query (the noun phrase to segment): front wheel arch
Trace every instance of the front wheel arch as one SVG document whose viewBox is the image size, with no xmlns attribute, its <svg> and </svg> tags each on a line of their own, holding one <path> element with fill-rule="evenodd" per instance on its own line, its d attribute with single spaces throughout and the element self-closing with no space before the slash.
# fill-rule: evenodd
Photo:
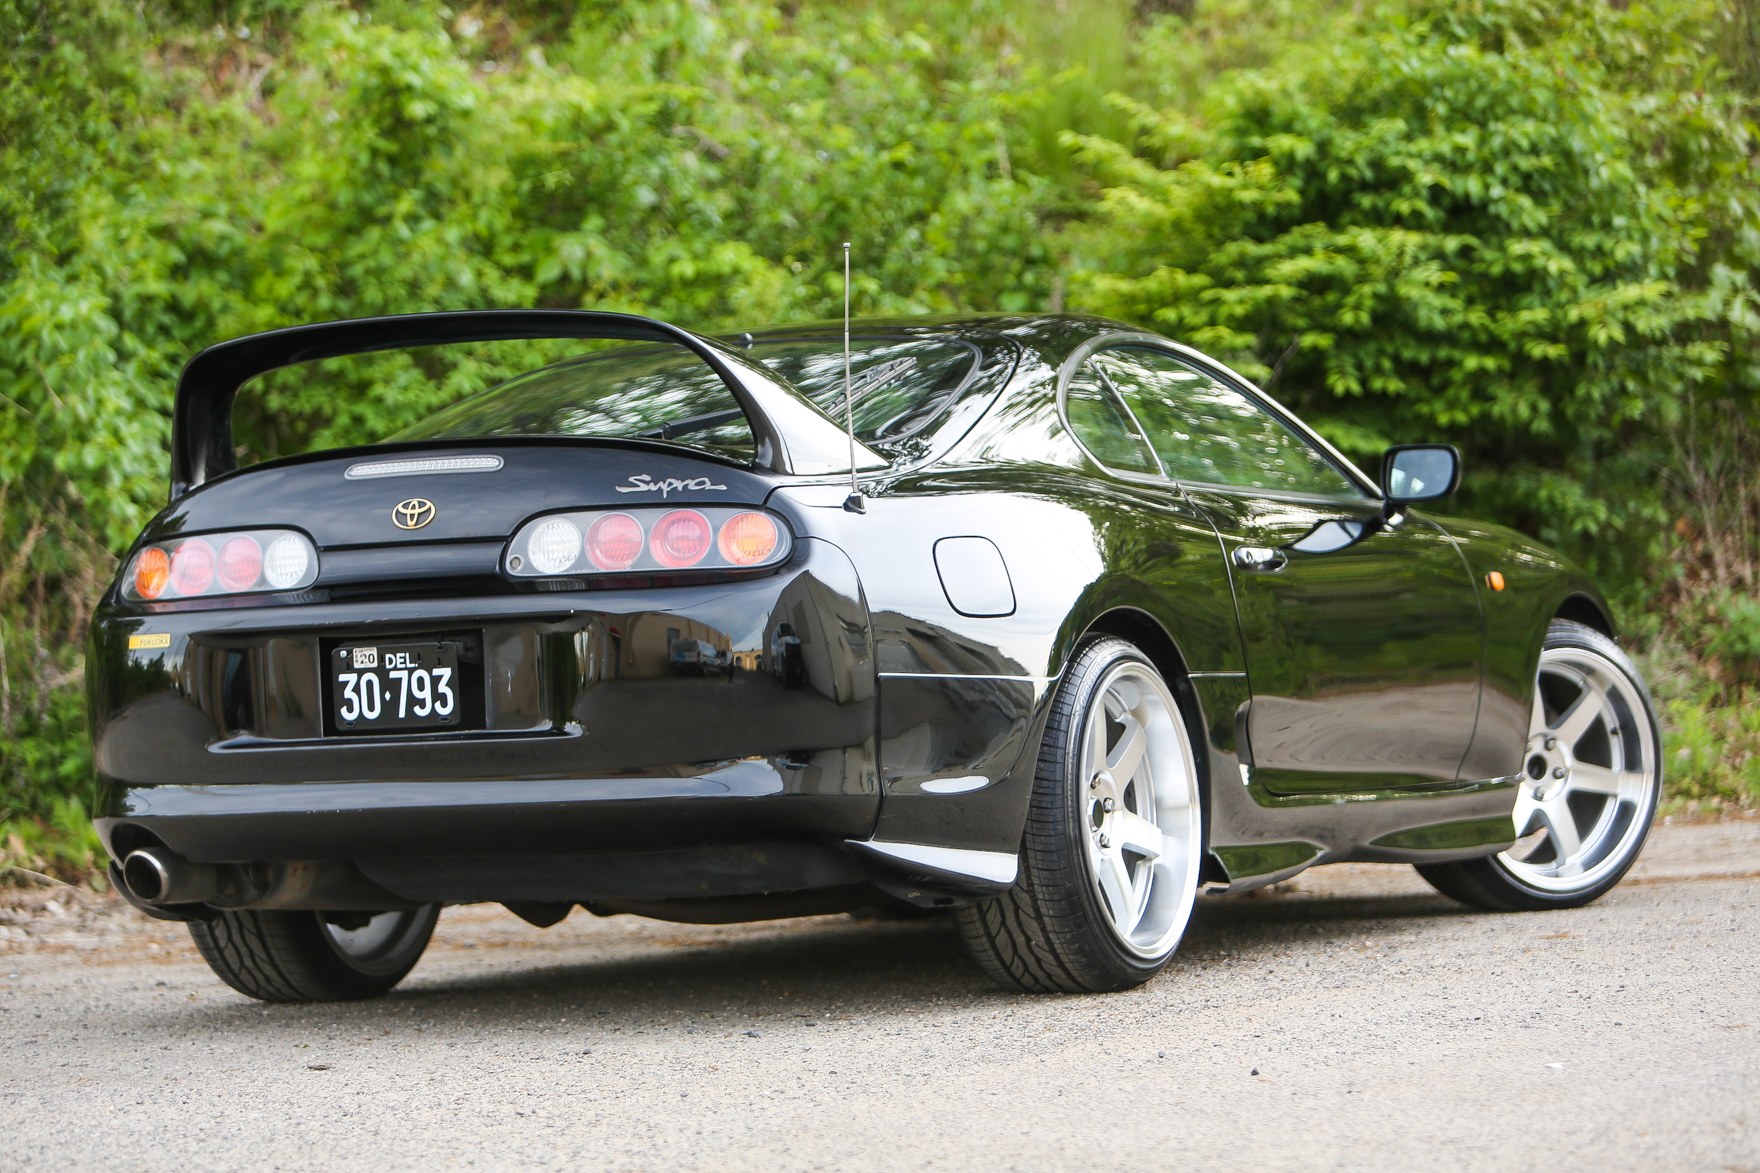
<svg viewBox="0 0 1760 1173">
<path fill-rule="evenodd" d="M 1611 639 L 1618 639 L 1611 618 L 1596 601 L 1583 594 L 1573 594 L 1561 602 L 1555 613 L 1555 618 L 1569 620 L 1590 628 Z M 1544 642 L 1546 633 L 1541 635 Z"/>
</svg>

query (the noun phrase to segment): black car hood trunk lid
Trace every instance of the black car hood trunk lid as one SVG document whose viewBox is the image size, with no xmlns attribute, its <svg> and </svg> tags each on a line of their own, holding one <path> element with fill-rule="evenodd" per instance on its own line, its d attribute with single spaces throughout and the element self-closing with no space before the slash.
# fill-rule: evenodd
<svg viewBox="0 0 1760 1173">
<path fill-rule="evenodd" d="M 250 468 L 217 479 L 179 499 L 148 527 L 147 542 L 175 534 L 285 525 L 308 533 L 321 548 L 507 538 L 529 516 L 555 510 L 601 506 L 760 504 L 774 484 L 771 480 L 720 463 L 639 448 L 582 442 L 565 444 L 357 448 L 315 459 L 303 458 Z M 445 457 L 498 458 L 502 464 L 490 471 L 427 471 L 389 475 L 368 466 Z"/>
</svg>

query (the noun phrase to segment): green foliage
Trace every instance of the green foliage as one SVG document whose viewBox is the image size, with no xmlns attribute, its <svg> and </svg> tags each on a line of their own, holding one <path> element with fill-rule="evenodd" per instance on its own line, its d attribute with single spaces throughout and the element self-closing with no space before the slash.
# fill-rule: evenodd
<svg viewBox="0 0 1760 1173">
<path fill-rule="evenodd" d="M 1708 681 L 1734 693 L 1748 687 L 1760 687 L 1760 600 L 1748 594 L 1725 593 L 1698 598 L 1683 606 L 1675 615 L 1676 628 L 1703 659 Z"/>
<path fill-rule="evenodd" d="M 0 820 L 0 886 L 28 878 L 16 874 L 20 870 L 72 882 L 86 880 L 102 890 L 103 880 L 92 873 L 104 866 L 104 851 L 85 804 L 76 796 L 63 795 L 50 798 L 45 816 Z"/>
<path fill-rule="evenodd" d="M 1665 807 L 1670 813 L 1713 814 L 1726 809 L 1745 809 L 1760 805 L 1760 698 L 1751 693 L 1728 705 L 1684 698 L 1667 701 L 1661 710 L 1668 729 L 1665 739 L 1665 765 L 1668 800 Z"/>
<path fill-rule="evenodd" d="M 1668 453 L 1658 437 L 1680 422 L 1694 393 L 1724 383 L 1753 299 L 1744 248 L 1712 250 L 1707 242 L 1755 236 L 1760 208 L 1748 161 L 1753 145 L 1739 100 L 1706 95 L 1711 9 L 1682 8 L 1663 15 L 1586 1 L 1569 4 L 1508 3 L 1456 6 L 1374 21 L 1352 36 L 1289 52 L 1272 67 L 1225 77 L 1191 114 L 1131 105 L 1139 135 L 1131 144 L 1071 135 L 1071 144 L 1105 184 L 1103 223 L 1075 303 L 1155 327 L 1226 354 L 1354 453 L 1370 458 L 1388 443 L 1447 437 L 1463 447 L 1470 463 L 1466 508 L 1517 525 L 1574 551 L 1616 583 L 1659 553 L 1666 506 L 1651 486 Z M 1741 292 L 1714 297 L 1719 281 Z"/>
<path fill-rule="evenodd" d="M 89 768 L 76 703 L 83 623 L 119 552 L 163 501 L 170 394 L 180 364 L 204 345 L 243 333 L 325 318 L 484 306 L 591 306 L 654 313 L 702 330 L 834 313 L 840 241 L 856 242 L 863 310 L 900 313 L 1038 306 L 1051 285 L 1035 219 L 1046 180 L 1010 169 L 1004 126 L 1018 102 L 985 54 L 999 18 L 983 8 L 943 27 L 892 27 L 882 13 L 654 2 L 446 9 L 436 4 L 220 3 L 54 5 L 44 0 L 0 0 L 0 34 L 17 50 L 0 72 L 0 530 L 0 784 L 6 806 L 38 817 Z M 482 347 L 463 355 L 392 355 L 280 373 L 241 400 L 238 431 L 246 459 L 375 439 L 519 364 L 515 348 Z"/>
<path fill-rule="evenodd" d="M 1715 815 L 1731 809 L 1750 809 L 1760 806 L 1760 686 L 1734 681 L 1716 662 L 1708 674 L 1672 639 L 1657 640 L 1643 662 L 1664 724 L 1665 813 L 1676 815 Z"/>
<path fill-rule="evenodd" d="M 1451 438 L 1469 452 L 1467 508 L 1562 544 L 1588 561 L 1650 629 L 1706 654 L 1735 690 L 1751 679 L 1750 600 L 1760 571 L 1755 268 L 1760 252 L 1751 119 L 1755 86 L 1753 6 L 1482 0 L 1380 6 L 1370 17 L 1342 0 L 1031 0 L 811 2 L 314 0 L 0 0 L 0 394 L 0 815 L 27 846 L 53 831 L 91 772 L 77 699 L 84 622 L 120 551 L 163 500 L 170 394 L 179 366 L 200 347 L 241 333 L 342 316 L 493 306 L 587 306 L 648 312 L 706 331 L 837 312 L 839 243 L 856 243 L 859 313 L 1092 308 L 1225 352 L 1361 457 L 1388 441 Z M 276 373 L 241 399 L 237 430 L 244 460 L 375 439 L 530 359 L 513 347 L 386 355 Z"/>
</svg>

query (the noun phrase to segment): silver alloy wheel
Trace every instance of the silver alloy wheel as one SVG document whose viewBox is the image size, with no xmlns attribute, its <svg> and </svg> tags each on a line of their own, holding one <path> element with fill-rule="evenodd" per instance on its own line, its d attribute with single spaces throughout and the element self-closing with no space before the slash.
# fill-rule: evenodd
<svg viewBox="0 0 1760 1173">
<path fill-rule="evenodd" d="M 1113 667 L 1094 694 L 1080 748 L 1084 840 L 1089 870 L 1112 931 L 1131 952 L 1142 958 L 1157 959 L 1172 949 L 1187 924 L 1195 896 L 1201 849 L 1201 813 L 1195 765 L 1185 726 L 1175 702 L 1160 678 L 1144 665 L 1127 662 Z"/>
<path fill-rule="evenodd" d="M 1496 859 L 1518 881 L 1544 892 L 1565 894 L 1586 890 L 1629 863 L 1629 855 L 1646 832 L 1645 815 L 1651 809 L 1658 776 L 1656 767 L 1658 750 L 1646 708 L 1632 681 L 1609 659 L 1581 647 L 1557 647 L 1542 653 L 1524 769 L 1513 815 L 1520 840 Z"/>
<path fill-rule="evenodd" d="M 337 954 L 357 970 L 370 973 L 402 964 L 402 955 L 408 936 L 421 926 L 425 910 L 384 912 L 374 915 L 362 926 L 352 930 L 324 920 L 323 925 L 328 941 Z"/>
</svg>

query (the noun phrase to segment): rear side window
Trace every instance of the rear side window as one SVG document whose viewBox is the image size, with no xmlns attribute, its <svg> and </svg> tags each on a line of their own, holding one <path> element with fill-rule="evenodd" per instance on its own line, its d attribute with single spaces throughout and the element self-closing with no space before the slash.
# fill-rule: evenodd
<svg viewBox="0 0 1760 1173">
<path fill-rule="evenodd" d="M 909 337 L 851 338 L 850 383 L 854 401 L 854 422 L 857 438 L 869 444 L 895 442 L 924 430 L 953 402 L 977 370 L 982 356 L 976 347 L 958 340 Z M 755 342 L 748 352 L 801 390 L 838 423 L 845 422 L 843 342 L 840 337 Z"/>
<path fill-rule="evenodd" d="M 1077 438 L 1102 465 L 1112 470 L 1149 474 L 1159 474 L 1156 458 L 1141 428 L 1126 407 L 1115 389 L 1090 363 L 1074 376 L 1067 387 L 1065 404 L 1070 426 Z"/>
<path fill-rule="evenodd" d="M 1118 346 L 1096 352 L 1084 368 L 1117 392 L 1157 455 L 1167 475 L 1181 481 L 1332 496 L 1361 496 L 1361 490 L 1328 458 L 1245 395 L 1161 350 Z M 1071 381 L 1072 424 L 1075 386 Z"/>
<path fill-rule="evenodd" d="M 388 442 L 476 438 L 500 436 L 606 437 L 670 441 L 742 462 L 753 459 L 755 445 L 745 415 L 722 378 L 697 355 L 679 346 L 627 346 L 566 360 L 516 376 L 445 409 L 418 424 L 384 438 Z"/>
</svg>

